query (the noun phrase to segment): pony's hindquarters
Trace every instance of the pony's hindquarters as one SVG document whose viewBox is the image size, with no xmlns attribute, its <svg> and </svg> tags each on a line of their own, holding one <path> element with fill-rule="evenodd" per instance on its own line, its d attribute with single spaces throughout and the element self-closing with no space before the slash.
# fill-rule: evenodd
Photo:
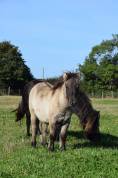
<svg viewBox="0 0 118 178">
<path fill-rule="evenodd" d="M 36 146 L 36 120 L 38 119 L 40 123 L 46 122 L 47 123 L 48 123 L 49 111 L 48 113 L 49 109 L 49 105 L 48 98 L 50 97 L 45 97 L 47 93 L 48 91 L 49 93 L 50 88 L 46 84 L 42 82 L 43 83 L 40 83 L 34 86 L 31 90 L 29 96 L 29 109 L 31 117 L 32 136 L 32 146 Z M 42 136 L 43 138 L 44 136 L 44 131 Z M 44 141 L 44 138 L 43 139 Z"/>
</svg>

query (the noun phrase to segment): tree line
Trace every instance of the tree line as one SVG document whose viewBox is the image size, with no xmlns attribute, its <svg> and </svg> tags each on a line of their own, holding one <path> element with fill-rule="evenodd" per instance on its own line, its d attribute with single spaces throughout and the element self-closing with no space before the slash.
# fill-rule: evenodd
<svg viewBox="0 0 118 178">
<path fill-rule="evenodd" d="M 97 94 L 102 95 L 109 90 L 113 96 L 115 94 L 113 93 L 118 91 L 118 34 L 114 34 L 116 35 L 112 35 L 112 37 L 110 40 L 106 40 L 102 41 L 99 45 L 94 46 L 91 51 L 85 59 L 83 64 L 77 66 L 76 72 L 77 71 L 81 72 L 80 73 L 80 77 L 81 87 L 83 89 L 90 94 L 95 95 L 95 93 L 99 93 Z M 22 90 L 23 86 L 28 82 L 34 79 L 34 77 L 31 72 L 30 68 L 27 66 L 25 61 L 19 48 L 12 44 L 8 41 L 4 41 L 0 43 L 0 88 L 4 88 L 8 89 L 9 88 L 15 91 L 19 89 Z M 51 82 L 52 83 L 54 83 L 57 78 L 52 78 L 47 80 Z"/>
</svg>

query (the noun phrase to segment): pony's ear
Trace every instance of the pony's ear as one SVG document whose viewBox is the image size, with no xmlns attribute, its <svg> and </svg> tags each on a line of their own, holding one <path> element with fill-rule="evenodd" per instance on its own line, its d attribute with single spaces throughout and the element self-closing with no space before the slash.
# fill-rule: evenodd
<svg viewBox="0 0 118 178">
<path fill-rule="evenodd" d="M 68 78 L 68 73 L 65 72 L 63 75 L 63 79 L 65 82 Z"/>
</svg>

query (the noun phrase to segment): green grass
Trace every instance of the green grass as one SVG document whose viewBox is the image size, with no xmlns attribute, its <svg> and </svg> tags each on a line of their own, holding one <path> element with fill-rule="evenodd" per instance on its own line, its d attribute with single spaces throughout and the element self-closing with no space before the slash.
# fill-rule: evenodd
<svg viewBox="0 0 118 178">
<path fill-rule="evenodd" d="M 117 178 L 118 176 L 118 100 L 116 99 L 113 100 L 109 99 L 102 100 L 100 99 L 94 99 L 93 104 L 95 108 L 101 111 L 101 115 L 100 128 L 102 134 L 102 138 L 100 143 L 95 145 L 91 143 L 83 137 L 82 131 L 79 125 L 78 119 L 74 115 L 68 132 L 67 145 L 67 150 L 61 153 L 58 147 L 58 143 L 56 143 L 55 151 L 53 153 L 49 153 L 46 148 L 44 148 L 38 144 L 36 149 L 31 148 L 30 143 L 30 138 L 26 138 L 25 118 L 21 126 L 14 122 L 15 118 L 15 114 L 9 111 L 13 110 L 16 107 L 20 98 L 18 97 L 0 97 L 0 176 L 3 178 L 38 178 L 42 177 L 47 178 Z"/>
</svg>

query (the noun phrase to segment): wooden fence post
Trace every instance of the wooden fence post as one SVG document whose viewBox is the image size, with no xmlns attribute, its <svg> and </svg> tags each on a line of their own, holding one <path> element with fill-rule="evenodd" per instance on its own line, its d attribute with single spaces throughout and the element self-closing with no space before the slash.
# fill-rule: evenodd
<svg viewBox="0 0 118 178">
<path fill-rule="evenodd" d="M 8 95 L 10 95 L 10 91 L 11 89 L 9 85 L 8 90 Z"/>
<path fill-rule="evenodd" d="M 104 94 L 102 89 L 102 100 L 104 98 Z"/>
</svg>

